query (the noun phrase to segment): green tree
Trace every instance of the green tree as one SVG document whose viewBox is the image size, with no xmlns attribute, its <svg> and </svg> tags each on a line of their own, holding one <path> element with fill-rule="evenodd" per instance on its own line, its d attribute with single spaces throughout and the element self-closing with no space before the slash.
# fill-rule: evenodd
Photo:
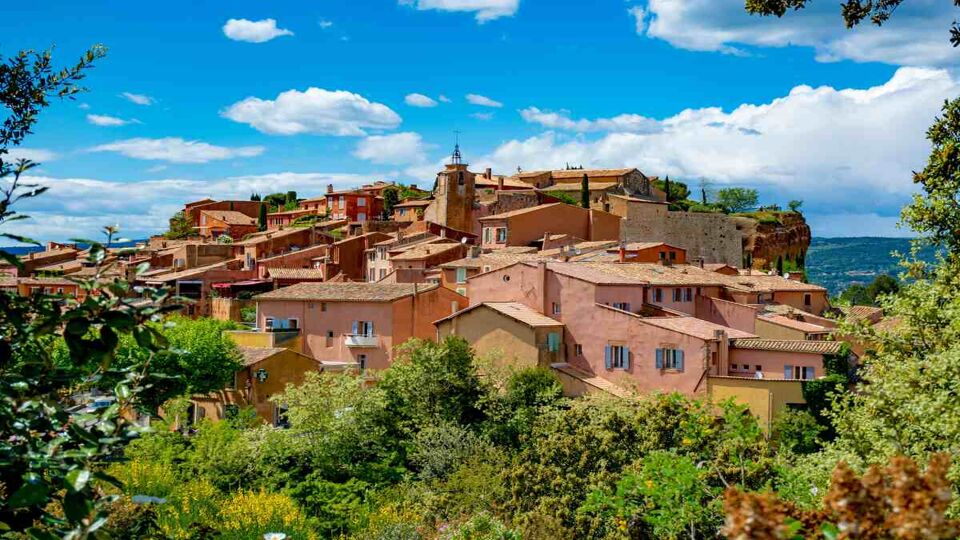
<svg viewBox="0 0 960 540">
<path fill-rule="evenodd" d="M 850 286 L 841 293 L 839 298 L 844 303 L 851 305 L 859 305 L 876 306 L 880 305 L 880 299 L 886 295 L 896 294 L 900 289 L 900 282 L 895 278 L 887 274 L 882 274 L 874 278 L 874 280 L 865 286 L 861 284 L 854 284 Z"/>
<path fill-rule="evenodd" d="M 663 180 L 656 179 L 652 181 L 653 186 L 662 191 L 666 194 L 668 202 L 674 202 L 687 200 L 691 194 L 688 186 L 686 183 L 673 180 L 671 181 L 668 176 Z"/>
<path fill-rule="evenodd" d="M 546 194 L 566 204 L 573 206 L 580 206 L 581 202 L 576 198 L 572 195 L 566 192 L 562 191 L 555 190 L 546 192 Z"/>
<path fill-rule="evenodd" d="M 788 202 L 788 206 L 791 212 L 799 213 L 803 202 L 802 200 L 792 200 Z"/>
<path fill-rule="evenodd" d="M 267 230 L 267 224 L 268 204 L 262 204 L 259 206 L 258 219 L 258 230 L 263 231 Z"/>
<path fill-rule="evenodd" d="M 724 188 L 717 191 L 716 200 L 717 204 L 734 213 L 743 212 L 755 208 L 758 203 L 758 192 L 754 189 L 734 187 L 735 188 Z"/>
<path fill-rule="evenodd" d="M 881 26 L 886 23 L 904 0 L 884 0 L 876 1 L 846 0 L 841 3 L 841 16 L 847 28 L 852 28 L 869 18 L 870 22 L 877 26 Z M 810 0 L 746 0 L 745 5 L 748 12 L 766 16 L 773 15 L 781 18 L 790 10 L 796 11 L 805 8 Z M 955 21 L 952 25 L 950 31 L 950 42 L 955 47 L 960 45 L 960 27 Z"/>
<path fill-rule="evenodd" d="M 250 197 L 250 201 L 261 201 L 261 195 L 258 193 L 252 193 Z"/>
<path fill-rule="evenodd" d="M 581 181 L 580 198 L 580 205 L 582 208 L 589 209 L 590 207 L 590 199 L 589 178 L 587 174 L 584 174 Z"/>
<path fill-rule="evenodd" d="M 400 193 L 398 189 L 394 187 L 389 187 L 384 189 L 382 193 L 383 199 L 383 218 L 385 221 L 393 219 L 394 207 L 399 203 L 400 197 Z"/>
<path fill-rule="evenodd" d="M 168 232 L 164 233 L 164 237 L 170 239 L 183 239 L 196 234 L 192 222 L 187 214 L 181 210 L 176 213 L 169 221 L 169 227 Z"/>
</svg>

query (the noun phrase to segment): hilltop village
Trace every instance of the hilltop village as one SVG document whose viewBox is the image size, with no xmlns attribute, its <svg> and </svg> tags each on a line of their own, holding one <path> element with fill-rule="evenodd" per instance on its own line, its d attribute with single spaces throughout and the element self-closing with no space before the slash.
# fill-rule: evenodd
<svg viewBox="0 0 960 540">
<path fill-rule="evenodd" d="M 166 286 L 188 300 L 185 315 L 245 322 L 249 329 L 231 333 L 244 355 L 244 366 L 230 389 L 193 398 L 193 417 L 220 419 L 231 406 L 252 406 L 263 420 L 277 423 L 282 415 L 268 398 L 311 371 L 360 370 L 372 379 L 395 359 L 395 347 L 412 338 L 436 340 L 455 334 L 508 368 L 545 367 L 557 374 L 567 395 L 603 392 L 621 396 L 661 390 L 745 402 L 767 428 L 781 409 L 804 401 L 800 382 L 824 376 L 826 362 L 857 362 L 858 347 L 843 346 L 825 288 L 804 281 L 802 267 L 810 232 L 799 213 L 773 210 L 757 216 L 685 210 L 668 197 L 671 184 L 633 169 L 573 169 L 523 172 L 508 176 L 470 171 L 457 148 L 429 191 L 382 180 L 345 191 L 328 186 L 326 192 L 304 200 L 291 193 L 285 199 L 203 200 L 189 202 L 171 221 L 171 232 L 151 238 L 131 254 L 116 251 L 107 256 L 112 273 L 99 278 L 121 277 L 149 286 Z M 21 257 L 22 266 L 0 266 L 0 288 L 25 296 L 38 292 L 83 297 L 77 279 L 97 271 L 80 246 L 50 243 L 45 250 Z M 882 313 L 878 308 L 853 307 L 846 314 L 869 324 L 881 323 Z M 148 262 L 148 272 L 133 271 Z"/>
</svg>

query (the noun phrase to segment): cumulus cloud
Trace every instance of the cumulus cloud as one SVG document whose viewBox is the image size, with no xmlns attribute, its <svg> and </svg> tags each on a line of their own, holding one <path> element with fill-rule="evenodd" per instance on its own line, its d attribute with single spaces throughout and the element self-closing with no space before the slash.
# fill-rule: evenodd
<svg viewBox="0 0 960 540">
<path fill-rule="evenodd" d="M 293 35 L 292 31 L 277 27 L 276 20 L 271 18 L 255 21 L 244 19 L 229 19 L 223 27 L 223 32 L 228 39 L 253 43 L 261 43 L 266 42 L 281 36 L 286 36 Z"/>
<path fill-rule="evenodd" d="M 436 107 L 439 103 L 428 96 L 418 93 L 412 93 L 405 96 L 405 103 L 410 106 L 416 107 L 427 108 Z"/>
<path fill-rule="evenodd" d="M 261 146 L 227 147 L 214 145 L 199 141 L 189 141 L 181 138 L 169 137 L 167 138 L 136 138 L 121 140 L 93 147 L 89 150 L 96 152 L 115 152 L 133 159 L 166 161 L 172 163 L 206 163 L 211 161 L 224 160 L 242 157 L 254 157 L 262 154 L 265 149 Z"/>
<path fill-rule="evenodd" d="M 498 108 L 502 107 L 504 105 L 502 103 L 485 96 L 477 94 L 467 94 L 466 97 L 467 101 L 471 104 L 480 106 Z"/>
<path fill-rule="evenodd" d="M 358 143 L 353 156 L 379 164 L 396 164 L 394 165 L 421 163 L 426 160 L 424 144 L 420 135 L 413 132 L 406 132 L 387 135 L 366 137 Z"/>
<path fill-rule="evenodd" d="M 325 19 L 321 19 L 318 23 L 318 24 L 320 28 L 325 30 L 331 28 L 334 24 L 333 22 Z"/>
<path fill-rule="evenodd" d="M 439 101 L 445 103 L 449 103 L 451 102 L 450 98 L 446 97 L 446 96 L 441 94 L 438 98 Z"/>
<path fill-rule="evenodd" d="M 109 181 L 87 178 L 59 178 L 44 176 L 27 177 L 26 181 L 50 187 L 48 192 L 39 197 L 22 201 L 17 210 L 31 216 L 28 220 L 12 222 L 4 231 L 45 240 L 63 240 L 73 237 L 95 237 L 104 225 L 119 224 L 124 237 L 141 238 L 164 231 L 169 217 L 182 208 L 184 201 L 206 198 L 235 199 L 246 200 L 252 192 L 265 193 L 294 190 L 306 196 L 324 194 L 327 183 L 343 189 L 369 180 L 367 176 L 337 173 L 302 173 L 282 172 L 268 174 L 227 177 L 208 181 L 171 178 L 141 181 Z"/>
<path fill-rule="evenodd" d="M 156 99 L 150 96 L 143 94 L 139 94 L 128 92 L 123 92 L 119 95 L 123 98 L 132 103 L 143 106 L 148 106 L 156 103 Z"/>
<path fill-rule="evenodd" d="M 7 154 L 0 156 L 0 159 L 7 163 L 12 163 L 22 159 L 40 163 L 52 161 L 59 157 L 56 153 L 50 150 L 35 148 L 14 147 L 8 149 Z"/>
<path fill-rule="evenodd" d="M 474 12 L 476 20 L 481 23 L 501 17 L 513 16 L 518 9 L 520 0 L 398 0 L 400 5 L 409 5 L 418 10 L 433 10 L 455 12 Z"/>
<path fill-rule="evenodd" d="M 571 119 L 567 111 L 552 112 L 543 110 L 536 107 L 529 107 L 520 111 L 521 116 L 525 121 L 537 124 L 550 129 L 560 129 L 581 132 L 601 131 L 632 132 L 642 133 L 660 131 L 660 124 L 656 120 L 635 114 L 623 114 L 610 118 L 601 118 L 593 120 L 583 119 L 576 120 Z"/>
<path fill-rule="evenodd" d="M 112 127 L 121 126 L 138 122 L 135 120 L 131 120 L 105 115 L 89 114 L 85 117 L 89 123 L 99 126 Z"/>
<path fill-rule="evenodd" d="M 247 124 L 264 133 L 275 135 L 291 135 L 307 133 L 342 136 L 364 136 L 367 129 L 391 129 L 397 127 L 402 121 L 401 117 L 385 105 L 370 101 L 360 95 L 342 90 L 333 91 L 312 87 L 305 91 L 289 90 L 278 95 L 275 100 L 266 100 L 254 97 L 249 97 L 230 106 L 221 112 L 222 116 L 234 121 Z"/>
<path fill-rule="evenodd" d="M 581 134 L 570 136 L 554 130 L 526 139 L 508 141 L 483 158 L 473 161 L 477 167 L 491 166 L 500 171 L 513 171 L 518 165 L 527 170 L 562 167 L 564 163 L 578 163 L 588 167 L 635 166 L 649 174 L 697 183 L 701 177 L 717 184 L 747 185 L 760 188 L 764 199 L 781 203 L 794 198 L 807 200 L 805 208 L 810 214 L 877 214 L 891 222 L 914 189 L 911 171 L 922 168 L 930 149 L 924 134 L 945 98 L 960 94 L 960 83 L 945 70 L 901 67 L 885 84 L 863 89 L 797 86 L 787 95 L 762 104 L 743 104 L 728 112 L 718 108 L 689 109 L 659 121 L 659 129 L 648 133 L 610 132 L 591 139 Z M 860 234 L 880 234 L 865 228 Z"/>
<path fill-rule="evenodd" d="M 637 34 L 666 41 L 676 47 L 698 51 L 715 51 L 743 56 L 750 53 L 749 47 L 783 47 L 788 45 L 813 47 L 819 62 L 846 60 L 865 62 L 878 61 L 897 65 L 930 66 L 956 64 L 957 56 L 948 39 L 948 30 L 957 13 L 951 2 L 904 2 L 889 21 L 879 28 L 866 21 L 853 30 L 846 29 L 836 5 L 829 2 L 811 2 L 806 9 L 789 13 L 782 18 L 753 16 L 745 12 L 742 0 L 648 0 L 646 6 L 636 6 L 627 11 L 635 18 Z"/>
</svg>

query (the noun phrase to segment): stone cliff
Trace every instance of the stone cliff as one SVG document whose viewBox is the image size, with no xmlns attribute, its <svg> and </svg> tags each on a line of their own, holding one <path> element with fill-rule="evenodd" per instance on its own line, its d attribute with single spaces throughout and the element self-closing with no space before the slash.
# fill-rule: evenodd
<svg viewBox="0 0 960 540">
<path fill-rule="evenodd" d="M 743 234 L 743 250 L 749 260 L 743 263 L 750 263 L 753 268 L 762 269 L 769 269 L 775 266 L 778 257 L 783 257 L 784 261 L 803 262 L 811 240 L 811 231 L 802 214 L 791 212 L 766 212 L 752 217 L 739 216 L 733 218 L 736 222 L 738 230 Z"/>
</svg>

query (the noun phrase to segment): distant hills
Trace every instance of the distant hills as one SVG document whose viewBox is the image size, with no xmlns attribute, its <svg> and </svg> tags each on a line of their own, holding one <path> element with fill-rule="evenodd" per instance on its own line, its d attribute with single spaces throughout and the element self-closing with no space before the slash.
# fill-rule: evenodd
<svg viewBox="0 0 960 540">
<path fill-rule="evenodd" d="M 860 237 L 838 238 L 821 238 L 813 237 L 806 256 L 806 268 L 809 281 L 827 287 L 833 297 L 854 283 L 866 284 L 873 280 L 875 276 L 886 273 L 895 277 L 901 272 L 897 258 L 891 255 L 892 252 L 909 254 L 911 240 L 906 238 Z M 920 252 L 925 259 L 933 260 L 934 250 L 929 247 Z"/>
</svg>

